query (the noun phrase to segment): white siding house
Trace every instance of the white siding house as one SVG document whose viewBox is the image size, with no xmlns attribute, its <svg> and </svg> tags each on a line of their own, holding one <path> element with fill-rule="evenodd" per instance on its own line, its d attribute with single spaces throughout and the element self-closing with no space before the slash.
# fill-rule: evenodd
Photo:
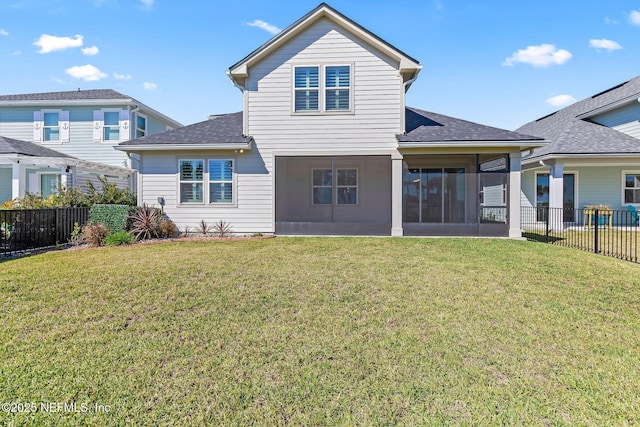
<svg viewBox="0 0 640 427">
<path fill-rule="evenodd" d="M 165 213 L 181 227 L 192 227 L 202 220 L 211 223 L 222 220 L 231 224 L 236 233 L 405 235 L 409 234 L 492 234 L 520 236 L 518 203 L 509 203 L 511 187 L 519 195 L 520 151 L 543 145 L 541 139 L 405 107 L 405 94 L 422 69 L 419 62 L 323 3 L 227 70 L 228 77 L 242 91 L 244 110 L 239 113 L 216 116 L 206 121 L 160 134 L 121 143 L 117 149 L 140 156 L 139 202 L 157 206 L 162 201 Z M 487 202 L 478 201 L 486 185 Z"/>
</svg>

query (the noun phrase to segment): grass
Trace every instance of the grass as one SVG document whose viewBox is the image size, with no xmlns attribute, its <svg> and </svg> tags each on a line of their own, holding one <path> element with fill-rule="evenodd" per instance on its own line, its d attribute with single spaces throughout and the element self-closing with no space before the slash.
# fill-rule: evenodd
<svg viewBox="0 0 640 427">
<path fill-rule="evenodd" d="M 640 265 L 551 245 L 508 240 L 446 239 L 280 238 L 250 241 L 173 243 L 50 253 L 0 263 L 0 402 L 64 402 L 88 405 L 88 412 L 63 410 L 56 412 L 0 413 L 0 425 L 359 425 L 628 425 L 640 423 Z M 109 408 L 109 412 L 93 410 L 95 403 Z"/>
</svg>

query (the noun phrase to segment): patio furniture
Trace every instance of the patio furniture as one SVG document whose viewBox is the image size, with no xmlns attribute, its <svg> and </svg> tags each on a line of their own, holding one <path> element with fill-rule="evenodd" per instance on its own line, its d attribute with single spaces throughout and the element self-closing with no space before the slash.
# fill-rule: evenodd
<svg viewBox="0 0 640 427">
<path fill-rule="evenodd" d="M 640 225 L 640 215 L 634 206 L 629 205 L 628 204 L 627 209 L 631 215 L 632 219 L 632 225 L 636 225 L 636 226 Z"/>
<path fill-rule="evenodd" d="M 584 215 L 583 222 L 585 228 L 595 227 L 605 225 L 609 228 L 612 228 L 613 216 L 613 211 L 609 208 L 603 208 L 599 209 L 591 208 L 584 208 Z M 595 224 L 595 213 L 596 209 L 598 212 L 598 224 Z"/>
</svg>

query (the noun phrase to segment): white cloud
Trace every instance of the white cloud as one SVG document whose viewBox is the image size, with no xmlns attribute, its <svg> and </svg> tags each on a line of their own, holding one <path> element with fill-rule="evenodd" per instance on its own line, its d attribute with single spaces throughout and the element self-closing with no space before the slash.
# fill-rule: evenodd
<svg viewBox="0 0 640 427">
<path fill-rule="evenodd" d="M 0 28 L 0 35 L 3 36 L 8 36 L 9 34 L 4 28 Z"/>
<path fill-rule="evenodd" d="M 547 103 L 553 106 L 557 107 L 566 106 L 572 104 L 576 102 L 576 99 L 570 95 L 562 94 L 563 95 L 558 95 L 550 98 L 546 100 Z"/>
<path fill-rule="evenodd" d="M 614 20 L 615 19 L 609 18 L 608 16 L 604 18 L 604 22 L 607 24 L 618 24 L 618 21 Z"/>
<path fill-rule="evenodd" d="M 114 72 L 113 75 L 114 78 L 118 80 L 130 80 L 132 76 L 131 75 L 127 75 L 119 74 Z"/>
<path fill-rule="evenodd" d="M 17 56 L 21 55 L 21 51 L 19 50 L 17 50 L 12 53 L 13 56 Z"/>
<path fill-rule="evenodd" d="M 97 46 L 91 46 L 93 47 L 82 48 L 81 51 L 84 55 L 89 56 L 97 55 L 99 52 L 99 50 Z"/>
<path fill-rule="evenodd" d="M 264 30 L 268 32 L 273 35 L 277 34 L 282 30 L 276 26 L 273 25 L 261 20 L 257 19 L 253 21 L 246 24 L 246 25 L 259 28 Z"/>
<path fill-rule="evenodd" d="M 58 37 L 45 34 L 42 34 L 38 40 L 32 44 L 41 48 L 37 53 L 49 53 L 55 51 L 64 50 L 68 48 L 79 47 L 83 45 L 83 35 L 75 35 L 75 38 L 65 37 Z"/>
<path fill-rule="evenodd" d="M 141 3 L 144 8 L 151 8 L 153 6 L 154 2 L 154 0 L 140 0 Z"/>
<path fill-rule="evenodd" d="M 154 90 L 159 86 L 155 83 L 149 82 L 144 82 L 143 85 L 144 89 L 147 90 L 152 91 L 150 90 Z"/>
<path fill-rule="evenodd" d="M 629 15 L 629 22 L 633 25 L 640 26 L 640 10 L 633 10 L 635 11 L 631 11 Z"/>
<path fill-rule="evenodd" d="M 598 49 L 604 49 L 610 51 L 622 49 L 622 46 L 618 43 L 614 41 L 606 39 L 591 39 L 589 42 L 589 46 Z"/>
<path fill-rule="evenodd" d="M 552 44 L 542 44 L 535 46 L 529 46 L 525 49 L 521 49 L 515 52 L 502 63 L 506 66 L 511 66 L 519 62 L 529 64 L 535 67 L 546 67 L 554 64 L 558 65 L 563 64 L 569 60 L 573 55 L 568 51 L 563 49 L 558 49 Z"/>
<path fill-rule="evenodd" d="M 96 67 L 92 65 L 88 64 L 83 66 L 76 66 L 66 69 L 65 72 L 72 77 L 77 79 L 81 79 L 85 81 L 98 81 L 109 76 L 106 73 L 102 72 Z"/>
</svg>

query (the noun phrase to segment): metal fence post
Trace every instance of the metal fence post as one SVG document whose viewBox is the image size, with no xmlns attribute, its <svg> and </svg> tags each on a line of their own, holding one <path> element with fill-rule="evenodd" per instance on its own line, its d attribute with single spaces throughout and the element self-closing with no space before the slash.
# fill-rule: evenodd
<svg viewBox="0 0 640 427">
<path fill-rule="evenodd" d="M 598 227 L 599 223 L 598 212 L 598 208 L 594 209 L 594 251 L 596 254 L 599 253 L 599 244 Z"/>
<path fill-rule="evenodd" d="M 550 208 L 551 207 L 548 206 L 544 207 L 545 211 L 546 211 L 545 218 L 545 242 L 549 244 L 549 238 L 550 212 Z"/>
</svg>

